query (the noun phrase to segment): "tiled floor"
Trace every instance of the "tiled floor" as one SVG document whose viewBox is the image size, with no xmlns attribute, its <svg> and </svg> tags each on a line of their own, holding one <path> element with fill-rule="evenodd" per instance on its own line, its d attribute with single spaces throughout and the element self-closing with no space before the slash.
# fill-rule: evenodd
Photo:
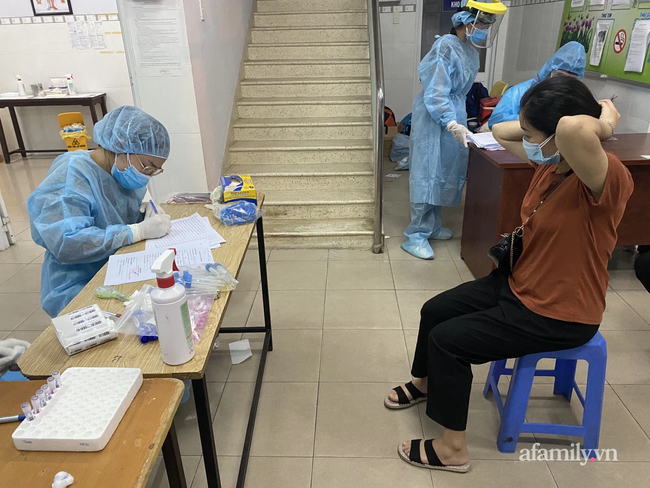
<svg viewBox="0 0 650 488">
<path fill-rule="evenodd" d="M 423 406 L 398 412 L 386 410 L 381 401 L 390 388 L 407 379 L 418 326 L 418 309 L 427 298 L 473 277 L 459 256 L 460 240 L 433 243 L 437 259 L 428 263 L 411 257 L 400 250 L 401 234 L 408 222 L 408 172 L 397 179 L 386 178 L 386 208 L 387 254 L 375 255 L 368 252 L 331 250 L 272 251 L 268 257 L 275 350 L 269 354 L 246 484 L 247 488 L 393 488 L 400 485 L 427 488 L 521 487 L 560 488 L 648 486 L 650 468 L 650 297 L 632 275 L 630 254 L 619 250 L 613 263 L 608 307 L 601 329 L 610 349 L 600 447 L 618 449 L 618 462 L 581 464 L 568 462 L 520 462 L 517 456 L 498 453 L 495 442 L 499 422 L 494 401 L 482 399 L 481 391 L 487 368 L 477 366 L 471 403 L 468 436 L 473 465 L 468 475 L 424 471 L 404 464 L 395 453 L 398 442 L 415 437 L 439 435 L 440 428 L 426 417 Z M 223 486 L 234 488 L 262 338 L 251 336 L 254 358 L 240 365 L 230 366 L 228 343 L 236 337 L 221 337 L 221 346 L 211 357 L 207 373 Z M 48 322 L 38 305 L 41 250 L 30 241 L 28 230 L 19 234 L 20 243 L 0 255 L 0 308 L 3 312 L 0 338 L 8 336 L 33 339 Z M 16 230 L 27 229 L 24 201 L 46 171 L 48 160 L 33 160 L 0 166 L 0 184 Z M 224 323 L 230 326 L 257 326 L 263 324 L 256 253 L 250 252 L 239 276 L 241 282 L 231 301 Z M 188 487 L 207 487 L 192 400 L 181 407 L 176 418 Z M 581 414 L 580 406 L 552 396 L 552 386 L 541 377 L 533 389 L 528 420 L 577 422 Z M 444 211 L 445 224 L 460 234 L 462 209 Z M 150 480 L 150 487 L 167 487 L 164 467 L 159 460 Z M 528 447 L 537 440 L 548 448 L 558 447 L 556 439 L 521 437 L 519 447 Z M 584 383 L 585 368 L 578 369 L 578 383 Z"/>
</svg>

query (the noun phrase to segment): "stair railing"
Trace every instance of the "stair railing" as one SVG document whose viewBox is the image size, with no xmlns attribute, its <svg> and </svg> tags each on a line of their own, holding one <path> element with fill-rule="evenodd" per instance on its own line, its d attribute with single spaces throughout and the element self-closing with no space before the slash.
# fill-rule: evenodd
<svg viewBox="0 0 650 488">
<path fill-rule="evenodd" d="M 383 60 L 378 0 L 368 0 L 368 35 L 370 50 L 371 94 L 373 142 L 373 156 L 375 183 L 375 198 L 373 240 L 373 253 L 383 253 L 384 239 L 382 218 L 383 208 L 383 163 L 384 141 L 384 115 L 385 97 Z"/>
</svg>

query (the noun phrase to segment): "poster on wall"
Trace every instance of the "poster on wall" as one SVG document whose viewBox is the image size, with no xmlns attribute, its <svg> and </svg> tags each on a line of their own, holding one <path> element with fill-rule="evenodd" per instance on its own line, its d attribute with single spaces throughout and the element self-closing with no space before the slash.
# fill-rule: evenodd
<svg viewBox="0 0 650 488">
<path fill-rule="evenodd" d="M 558 42 L 559 47 L 571 41 L 576 41 L 583 45 L 587 54 L 587 70 L 604 75 L 650 84 L 650 57 L 648 49 L 650 42 L 650 4 L 639 0 L 606 0 L 596 11 L 591 5 L 597 5 L 597 0 L 592 0 L 578 9 L 575 0 L 565 0 L 564 9 Z"/>
<path fill-rule="evenodd" d="M 72 14 L 73 12 L 70 0 L 30 0 L 32 6 L 33 12 L 35 16 L 52 15 Z"/>
</svg>

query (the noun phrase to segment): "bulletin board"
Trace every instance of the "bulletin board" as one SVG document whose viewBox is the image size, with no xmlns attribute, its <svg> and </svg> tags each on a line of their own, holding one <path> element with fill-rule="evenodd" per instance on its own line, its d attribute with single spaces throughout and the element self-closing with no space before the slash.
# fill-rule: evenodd
<svg viewBox="0 0 650 488">
<path fill-rule="evenodd" d="M 650 54 L 647 48 L 650 40 L 650 0 L 565 0 L 565 4 L 558 42 L 559 47 L 571 41 L 577 41 L 584 45 L 587 55 L 587 71 L 639 82 L 650 83 Z"/>
</svg>

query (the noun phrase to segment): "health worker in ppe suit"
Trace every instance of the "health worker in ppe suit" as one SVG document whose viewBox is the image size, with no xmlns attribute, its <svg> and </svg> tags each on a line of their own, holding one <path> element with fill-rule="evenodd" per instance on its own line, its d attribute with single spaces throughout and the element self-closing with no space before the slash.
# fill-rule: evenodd
<svg viewBox="0 0 650 488">
<path fill-rule="evenodd" d="M 44 311 L 53 317 L 57 316 L 119 248 L 145 239 L 163 237 L 171 228 L 171 219 L 158 208 L 153 210 L 149 204 L 142 204 L 150 178 L 161 173 L 170 151 L 170 137 L 164 125 L 138 108 L 123 106 L 112 111 L 95 125 L 93 136 L 100 148 L 93 151 L 80 150 L 63 154 L 55 159 L 45 179 L 27 200 L 33 240 L 46 249 L 41 278 L 41 305 Z"/>
<path fill-rule="evenodd" d="M 466 177 L 468 154 L 466 135 L 471 132 L 467 129 L 466 97 L 479 71 L 479 55 L 476 49 L 490 46 L 507 8 L 497 0 L 490 2 L 481 2 L 474 0 L 463 0 L 461 9 L 452 16 L 453 29 L 451 33 L 438 39 L 419 65 L 418 70 L 423 89 L 413 102 L 410 148 L 411 162 L 409 183 L 410 187 L 411 221 L 404 233 L 407 239 L 401 246 L 404 251 L 423 259 L 434 259 L 434 253 L 427 239 L 450 239 L 453 233 L 448 229 L 441 227 L 441 206 L 459 206 Z"/>
<path fill-rule="evenodd" d="M 542 67 L 535 78 L 526 81 L 513 86 L 506 91 L 491 115 L 488 124 L 491 130 L 497 123 L 519 120 L 520 104 L 521 99 L 528 89 L 549 77 L 562 76 L 570 76 L 581 79 L 584 77 L 586 62 L 586 53 L 583 45 L 575 41 L 571 41 L 560 48 Z"/>
</svg>

